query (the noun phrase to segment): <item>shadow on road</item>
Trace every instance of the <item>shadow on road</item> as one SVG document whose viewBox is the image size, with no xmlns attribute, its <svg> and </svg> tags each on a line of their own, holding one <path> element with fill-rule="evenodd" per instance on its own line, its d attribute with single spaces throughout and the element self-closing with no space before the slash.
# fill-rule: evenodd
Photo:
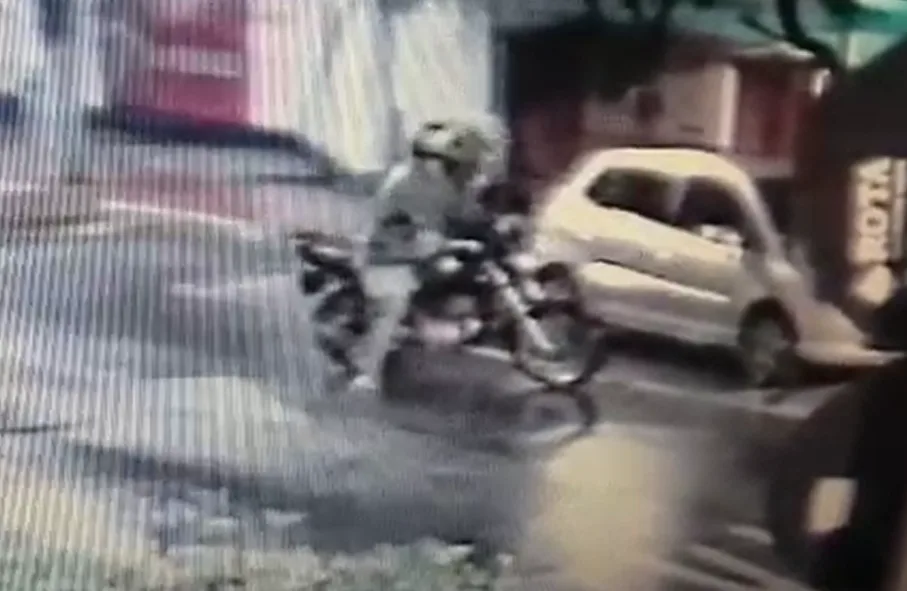
<svg viewBox="0 0 907 591">
<path fill-rule="evenodd" d="M 69 470 L 74 462 L 83 478 L 99 478 L 160 505 L 169 498 L 195 506 L 194 511 L 210 521 L 222 516 L 216 507 L 199 506 L 198 496 L 224 495 L 228 501 L 228 516 L 254 515 L 261 519 L 267 513 L 304 514 L 305 526 L 282 543 L 287 546 L 307 545 L 321 552 L 361 552 L 383 543 L 402 544 L 429 537 L 450 541 L 476 541 L 504 550 L 513 549 L 532 489 L 531 465 L 488 454 L 466 455 L 427 437 L 390 435 L 390 441 L 369 446 L 351 436 L 343 461 L 327 459 L 300 447 L 278 451 L 286 460 L 280 469 L 253 466 L 243 470 L 226 462 L 203 462 L 139 453 L 89 444 L 65 442 L 59 448 L 67 454 Z M 172 528 L 190 527 L 177 515 L 168 517 Z"/>
<path fill-rule="evenodd" d="M 694 554 L 697 543 L 734 553 L 728 532 L 761 528 L 762 484 L 747 458 L 747 435 L 765 424 L 744 408 L 681 395 L 665 398 L 648 395 L 618 382 L 595 384 L 586 391 L 599 415 L 590 420 L 572 397 L 543 391 L 504 362 L 458 353 L 421 353 L 398 359 L 388 378 L 390 397 L 383 401 L 307 397 L 298 329 L 289 319 L 303 315 L 290 276 L 244 278 L 228 256 L 189 255 L 149 242 L 136 254 L 122 247 L 116 263 L 102 249 L 21 254 L 13 267 L 32 270 L 33 281 L 0 298 L 14 303 L 33 326 L 41 322 L 74 336 L 40 352 L 58 360 L 81 337 L 86 350 L 77 360 L 80 367 L 120 369 L 134 383 L 189 373 L 248 378 L 261 386 L 258 399 L 239 391 L 229 401 L 231 410 L 214 418 L 209 409 L 180 415 L 157 412 L 149 437 L 155 443 L 185 441 L 199 449 L 150 454 L 110 443 L 116 423 L 126 422 L 126 409 L 109 408 L 108 426 L 79 439 L 58 438 L 53 446 L 61 480 L 73 470 L 102 487 L 129 486 L 140 496 L 185 496 L 193 490 L 227 491 L 232 506 L 252 512 L 280 511 L 306 514 L 306 524 L 287 541 L 323 549 L 364 549 L 380 542 L 404 542 L 431 534 L 451 541 L 478 540 L 521 555 L 521 568 L 568 579 L 584 588 L 643 588 L 678 572 L 677 556 Z M 709 353 L 636 341 L 639 356 L 719 374 L 727 364 Z M 209 448 L 224 447 L 258 430 L 283 431 L 279 444 L 265 449 L 244 467 L 224 448 L 218 461 L 188 460 L 188 452 L 202 458 Z M 129 412 L 144 418 L 166 397 L 137 389 Z M 283 414 L 265 427 L 252 421 L 253 406 L 266 399 L 280 404 Z M 47 309 L 34 312 L 25 287 L 49 294 Z M 200 392 L 185 391 L 169 398 L 171 404 L 201 399 Z M 46 376 L 41 383 L 45 392 L 61 386 Z M 201 268 L 224 270 L 210 273 L 199 280 Z M 710 589 L 726 588 L 712 576 Z M 228 414 L 236 418 L 228 425 L 218 422 Z M 95 287 L 107 276 L 107 291 Z M 768 565 L 768 557 L 746 559 Z M 208 398 L 223 401 L 220 389 Z M 294 425 L 291 413 L 306 417 Z M 756 555 L 769 554 L 762 543 Z"/>
<path fill-rule="evenodd" d="M 739 361 L 731 350 L 714 346 L 696 346 L 663 336 L 625 331 L 617 331 L 611 337 L 611 343 L 617 355 L 649 363 L 655 371 L 653 377 L 669 380 L 672 373 L 686 377 L 685 381 L 700 384 L 709 391 L 725 391 L 731 396 L 735 390 L 749 389 L 744 379 Z M 804 367 L 800 379 L 799 387 L 807 387 L 840 384 L 854 378 L 858 370 L 827 367 Z"/>
<path fill-rule="evenodd" d="M 507 362 L 478 355 L 467 350 L 435 351 L 404 349 L 392 353 L 385 368 L 385 391 L 382 415 L 400 427 L 419 432 L 428 432 L 453 439 L 457 444 L 513 453 L 541 454 L 544 449 L 553 449 L 586 433 L 598 423 L 598 408 L 591 393 L 582 387 L 567 392 L 547 389 L 524 375 Z"/>
</svg>

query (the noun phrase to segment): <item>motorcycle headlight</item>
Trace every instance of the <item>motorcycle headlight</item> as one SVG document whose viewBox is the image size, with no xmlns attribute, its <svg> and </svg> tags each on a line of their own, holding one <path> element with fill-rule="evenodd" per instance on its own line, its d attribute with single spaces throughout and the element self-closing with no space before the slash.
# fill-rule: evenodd
<svg viewBox="0 0 907 591">
<path fill-rule="evenodd" d="M 438 258 L 434 266 L 436 272 L 442 275 L 454 275 L 461 269 L 462 265 L 458 259 L 452 256 Z"/>
<path fill-rule="evenodd" d="M 523 252 L 511 255 L 508 259 L 511 266 L 515 269 L 521 272 L 528 272 L 534 270 L 538 264 L 538 259 L 530 253 Z"/>
</svg>

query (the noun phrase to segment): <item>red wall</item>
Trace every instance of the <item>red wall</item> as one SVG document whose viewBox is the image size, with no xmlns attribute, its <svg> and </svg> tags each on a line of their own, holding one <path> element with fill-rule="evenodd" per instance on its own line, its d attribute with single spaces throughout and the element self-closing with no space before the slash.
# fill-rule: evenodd
<svg viewBox="0 0 907 591">
<path fill-rule="evenodd" d="M 166 3 L 153 0 L 146 2 L 145 46 L 127 80 L 125 103 L 133 108 L 167 116 L 186 117 L 205 123 L 246 124 L 249 119 L 249 82 L 246 44 L 247 8 L 245 0 L 178 0 L 186 6 L 196 4 L 195 9 L 175 17 L 172 9 L 161 9 Z"/>
<path fill-rule="evenodd" d="M 735 145 L 736 151 L 742 155 L 760 157 L 785 158 L 794 157 L 797 141 L 805 111 L 810 101 L 809 95 L 808 70 L 798 65 L 781 62 L 753 61 L 738 63 L 740 85 Z"/>
</svg>

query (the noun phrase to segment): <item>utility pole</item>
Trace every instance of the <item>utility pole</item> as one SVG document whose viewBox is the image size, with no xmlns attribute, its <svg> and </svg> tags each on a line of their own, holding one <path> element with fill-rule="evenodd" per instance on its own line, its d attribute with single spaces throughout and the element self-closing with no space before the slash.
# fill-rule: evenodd
<svg viewBox="0 0 907 591">
<path fill-rule="evenodd" d="M 842 49 L 841 53 L 843 65 L 847 68 L 851 68 L 857 66 L 860 58 L 859 53 L 860 52 L 858 32 L 848 28 L 843 32 Z"/>
<path fill-rule="evenodd" d="M 26 98 L 28 106 L 25 126 L 27 146 L 31 149 L 35 171 L 44 183 L 54 185 L 82 175 L 87 141 L 84 106 L 80 91 L 87 76 L 92 74 L 85 69 L 96 66 L 84 59 L 79 44 L 88 40 L 82 39 L 80 21 L 90 8 L 85 0 L 37 0 L 39 35 L 44 45 L 44 63 L 35 76 Z"/>
<path fill-rule="evenodd" d="M 394 162 L 400 159 L 404 153 L 403 121 L 396 94 L 393 65 L 395 60 L 395 41 L 394 26 L 392 17 L 394 8 L 391 0 L 376 0 L 379 18 L 377 58 L 380 75 L 382 97 L 388 111 L 386 122 L 387 128 L 385 136 L 387 142 L 386 153 L 390 161 L 387 166 L 392 166 Z"/>
</svg>

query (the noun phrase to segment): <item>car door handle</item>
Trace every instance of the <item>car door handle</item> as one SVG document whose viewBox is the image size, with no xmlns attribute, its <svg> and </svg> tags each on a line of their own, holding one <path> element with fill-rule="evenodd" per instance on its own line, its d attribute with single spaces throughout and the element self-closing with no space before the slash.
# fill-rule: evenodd
<svg viewBox="0 0 907 591">
<path fill-rule="evenodd" d="M 673 258 L 673 253 L 666 251 L 653 251 L 653 257 L 660 261 L 665 261 L 669 260 Z"/>
</svg>

